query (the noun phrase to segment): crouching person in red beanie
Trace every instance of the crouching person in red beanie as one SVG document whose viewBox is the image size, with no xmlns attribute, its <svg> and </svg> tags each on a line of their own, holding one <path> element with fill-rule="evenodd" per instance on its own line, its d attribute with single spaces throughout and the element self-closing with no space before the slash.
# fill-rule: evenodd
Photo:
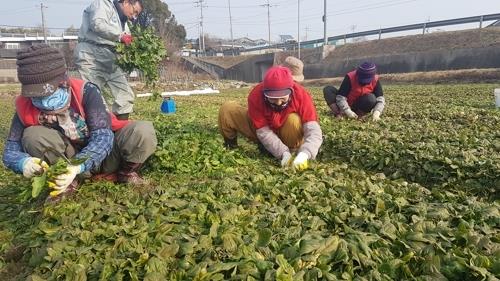
<svg viewBox="0 0 500 281">
<path fill-rule="evenodd" d="M 372 121 L 379 121 L 385 106 L 385 101 L 382 86 L 376 73 L 376 64 L 369 62 L 365 62 L 349 73 L 345 77 L 338 90 L 332 86 L 326 86 L 323 90 L 325 100 L 335 116 L 346 116 L 349 118 L 356 118 L 372 112 Z"/>
<path fill-rule="evenodd" d="M 271 154 L 280 161 L 283 167 L 291 166 L 297 169 L 307 168 L 309 159 L 315 158 L 322 143 L 322 132 L 317 119 L 317 114 L 310 94 L 300 85 L 294 82 L 289 68 L 280 66 L 269 68 L 262 83 L 253 88 L 248 97 L 248 110 L 235 102 L 227 102 L 222 105 L 219 111 L 219 128 L 224 140 L 224 145 L 228 148 L 235 148 L 237 144 L 237 136 L 238 132 L 259 145 L 260 150 Z M 296 150 L 297 156 L 293 159 L 292 154 Z"/>
<path fill-rule="evenodd" d="M 29 178 L 40 174 L 61 157 L 80 159 L 85 162 L 79 165 L 69 165 L 65 173 L 56 177 L 50 186 L 52 190 L 50 199 L 56 200 L 74 191 L 78 187 L 77 175 L 82 174 L 88 176 L 101 173 L 115 173 L 117 181 L 122 183 L 143 184 L 144 180 L 137 173 L 140 167 L 155 150 L 157 142 L 155 132 L 151 122 L 139 121 L 118 120 L 112 113 L 108 112 L 98 87 L 91 83 L 68 77 L 65 60 L 62 54 L 56 49 L 47 45 L 41 44 L 20 51 L 17 56 L 18 78 L 22 84 L 21 95 L 17 97 L 15 104 L 16 110 L 5 146 L 3 156 L 3 162 L 6 167 Z"/>
</svg>

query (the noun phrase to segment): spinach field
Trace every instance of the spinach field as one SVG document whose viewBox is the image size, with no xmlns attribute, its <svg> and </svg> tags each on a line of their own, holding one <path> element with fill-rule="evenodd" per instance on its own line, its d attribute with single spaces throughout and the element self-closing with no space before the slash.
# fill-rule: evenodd
<svg viewBox="0 0 500 281">
<path fill-rule="evenodd" d="M 311 88 L 324 136 L 324 141 L 317 159 L 303 172 L 280 168 L 277 160 L 261 155 L 255 145 L 239 138 L 239 149 L 225 151 L 217 126 L 218 107 L 226 100 L 235 100 L 245 105 L 249 89 L 225 90 L 219 95 L 176 97 L 177 113 L 166 116 L 159 111 L 161 100 L 138 99 L 133 119 L 153 120 L 159 140 L 157 151 L 147 164 L 143 174 L 152 182 L 143 190 L 105 182 L 86 182 L 76 195 L 55 205 L 43 206 L 43 199 L 24 202 L 18 196 L 31 185 L 29 181 L 0 167 L 0 280 L 375 280 L 499 280 L 500 274 L 500 110 L 494 108 L 493 85 L 467 85 L 413 85 L 384 87 L 387 105 L 380 122 L 335 119 L 328 113 L 320 88 Z M 13 111 L 13 98 L 0 95 L 0 145 L 2 149 Z"/>
</svg>

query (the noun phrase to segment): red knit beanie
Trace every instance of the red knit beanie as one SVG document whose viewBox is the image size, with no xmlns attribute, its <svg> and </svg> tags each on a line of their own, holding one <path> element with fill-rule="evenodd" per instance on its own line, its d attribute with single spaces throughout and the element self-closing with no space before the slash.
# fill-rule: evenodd
<svg viewBox="0 0 500 281">
<path fill-rule="evenodd" d="M 270 98 L 279 98 L 291 94 L 294 82 L 290 71 L 288 68 L 281 66 L 276 66 L 270 68 L 266 73 L 263 81 L 264 95 Z"/>
</svg>

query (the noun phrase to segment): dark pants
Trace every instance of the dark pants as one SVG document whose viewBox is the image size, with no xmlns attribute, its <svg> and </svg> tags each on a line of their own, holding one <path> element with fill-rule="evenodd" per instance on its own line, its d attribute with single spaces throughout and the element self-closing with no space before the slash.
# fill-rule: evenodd
<svg viewBox="0 0 500 281">
<path fill-rule="evenodd" d="M 338 92 L 338 91 L 335 87 L 331 86 L 327 86 L 323 88 L 323 90 L 324 98 L 328 106 L 329 105 L 336 103 L 336 96 Z"/>
<path fill-rule="evenodd" d="M 105 158 L 100 167 L 96 167 L 91 173 L 110 173 L 115 172 L 119 169 L 122 162 L 143 163 L 155 151 L 157 143 L 156 134 L 151 122 L 145 121 L 134 121 L 123 128 L 115 132 L 113 147 L 111 153 Z M 37 157 L 46 160 L 51 166 L 64 154 L 67 158 L 71 158 L 80 151 L 70 143 L 67 138 L 57 131 L 57 130 L 42 126 L 33 126 L 25 129 L 23 135 L 22 142 L 24 150 L 33 157 Z"/>
<path fill-rule="evenodd" d="M 374 94 L 370 93 L 360 97 L 355 101 L 351 107 L 351 109 L 359 115 L 368 114 L 374 108 L 377 102 Z M 331 86 L 327 86 L 323 88 L 324 98 L 327 104 L 332 108 L 332 104 L 336 104 L 336 98 L 338 91 L 335 87 Z"/>
</svg>

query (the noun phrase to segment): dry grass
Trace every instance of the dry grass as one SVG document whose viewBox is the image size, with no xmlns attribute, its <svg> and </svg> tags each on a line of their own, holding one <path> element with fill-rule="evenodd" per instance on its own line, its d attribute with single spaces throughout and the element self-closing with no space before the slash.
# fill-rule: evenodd
<svg viewBox="0 0 500 281">
<path fill-rule="evenodd" d="M 0 82 L 0 95 L 8 95 L 19 94 L 21 89 L 21 84 L 17 83 L 11 83 L 1 84 Z"/>
<path fill-rule="evenodd" d="M 244 55 L 240 56 L 236 56 L 232 57 L 233 56 L 219 57 L 206 57 L 198 58 L 198 59 L 221 67 L 227 69 L 244 61 L 252 57 L 251 55 L 247 55 L 243 56 Z"/>
<path fill-rule="evenodd" d="M 423 35 L 404 36 L 356 43 L 338 46 L 324 61 L 333 61 L 341 59 L 371 57 L 381 55 L 402 54 L 406 53 L 425 52 L 432 50 L 453 49 L 462 49 L 479 48 L 491 46 L 500 46 L 500 27 L 490 27 L 490 28 L 456 31 L 432 33 Z"/>
<path fill-rule="evenodd" d="M 384 74 L 380 75 L 382 83 L 387 84 L 434 84 L 457 83 L 500 83 L 500 69 L 468 69 L 466 70 L 454 70 L 442 71 L 422 72 L 391 74 Z M 340 85 L 344 77 L 331 77 L 333 78 L 309 79 L 303 82 L 303 85 L 308 86 Z"/>
<path fill-rule="evenodd" d="M 468 69 L 466 70 L 454 70 L 442 71 L 422 72 L 391 74 L 380 74 L 383 84 L 428 84 L 465 83 L 496 83 L 500 85 L 500 69 Z M 184 73 L 184 71 L 174 70 L 175 74 L 171 74 L 171 76 L 177 76 L 177 79 L 169 80 L 162 79 L 161 90 L 186 90 L 199 88 L 192 83 L 197 85 L 214 83 L 214 80 L 203 74 Z M 309 79 L 305 80 L 302 84 L 307 87 L 333 85 L 339 86 L 344 77 L 330 77 L 332 78 Z M 20 93 L 21 85 L 18 83 L 11 83 L 9 84 L 0 84 L 0 97 L 11 97 Z M 131 81 L 131 84 L 135 90 L 140 92 L 145 90 L 144 84 L 139 81 Z"/>
</svg>

